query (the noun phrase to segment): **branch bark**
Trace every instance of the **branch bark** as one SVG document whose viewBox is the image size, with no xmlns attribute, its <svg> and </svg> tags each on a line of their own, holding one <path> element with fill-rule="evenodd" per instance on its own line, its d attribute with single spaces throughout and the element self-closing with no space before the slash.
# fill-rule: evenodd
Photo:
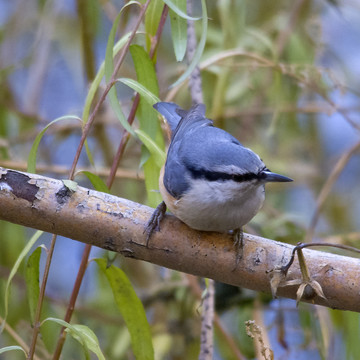
<svg viewBox="0 0 360 360">
<path fill-rule="evenodd" d="M 230 235 L 195 231 L 189 228 L 172 215 L 165 215 L 160 232 L 154 233 L 147 248 L 144 227 L 154 209 L 125 199 L 77 186 L 76 192 L 68 189 L 62 181 L 33 174 L 26 173 L 0 167 L 0 219 L 33 228 L 60 235 L 89 244 L 120 253 L 124 256 L 146 261 L 176 270 L 246 288 L 271 293 L 270 281 L 267 271 L 286 264 L 290 257 L 293 246 L 244 233 L 245 246 L 243 259 L 234 271 L 236 253 Z M 336 255 L 314 250 L 304 249 L 303 251 L 311 277 L 320 284 L 327 300 L 316 296 L 313 303 L 335 308 L 360 312 L 359 294 L 360 290 L 360 259 Z M 277 295 L 295 299 L 298 286 L 285 286 L 279 288 Z M 302 278 L 297 259 L 292 266 L 288 275 L 288 280 Z"/>
</svg>

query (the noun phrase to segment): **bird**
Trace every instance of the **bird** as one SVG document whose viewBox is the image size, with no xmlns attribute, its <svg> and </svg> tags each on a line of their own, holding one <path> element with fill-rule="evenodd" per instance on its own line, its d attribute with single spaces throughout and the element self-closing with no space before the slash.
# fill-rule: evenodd
<svg viewBox="0 0 360 360">
<path fill-rule="evenodd" d="M 265 184 L 271 182 L 292 182 L 291 178 L 270 171 L 256 153 L 244 146 L 234 137 L 223 129 L 214 126 L 214 122 L 205 116 L 206 109 L 204 104 L 196 104 L 187 111 L 180 108 L 177 104 L 169 102 L 158 102 L 152 106 L 168 121 L 171 132 L 171 140 L 167 153 L 166 162 L 160 172 L 159 183 L 159 188 L 163 201 L 154 213 L 146 228 L 148 233 L 147 244 L 153 230 L 159 230 L 161 220 L 167 208 L 180 220 L 193 229 L 203 231 L 211 231 L 223 233 L 233 231 L 235 243 L 238 247 L 237 262 L 242 258 L 243 236 L 242 229 L 257 213 L 261 208 L 265 199 Z"/>
</svg>

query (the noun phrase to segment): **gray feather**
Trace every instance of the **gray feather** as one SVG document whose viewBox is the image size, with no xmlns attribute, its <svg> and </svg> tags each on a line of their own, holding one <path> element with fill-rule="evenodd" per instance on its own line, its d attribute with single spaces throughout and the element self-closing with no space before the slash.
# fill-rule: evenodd
<svg viewBox="0 0 360 360">
<path fill-rule="evenodd" d="M 160 113 L 165 117 L 171 129 L 172 134 L 174 132 L 179 122 L 182 118 L 182 116 L 177 113 L 176 110 L 180 109 L 181 110 L 177 104 L 168 102 L 159 102 L 153 105 L 153 107 Z"/>
</svg>

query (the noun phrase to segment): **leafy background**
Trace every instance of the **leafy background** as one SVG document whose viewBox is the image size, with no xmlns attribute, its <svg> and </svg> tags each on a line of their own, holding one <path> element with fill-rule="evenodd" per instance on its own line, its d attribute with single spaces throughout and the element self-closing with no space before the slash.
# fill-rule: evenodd
<svg viewBox="0 0 360 360">
<path fill-rule="evenodd" d="M 292 2 L 236 1 L 225 0 L 206 2 L 207 24 L 199 18 L 196 23 L 199 44 L 204 41 L 205 47 L 199 58 L 208 117 L 259 154 L 270 169 L 296 179 L 292 186 L 268 185 L 266 205 L 245 230 L 273 239 L 295 243 L 309 236 L 320 193 L 325 194 L 314 232 L 314 239 L 359 246 L 360 208 L 360 166 L 358 150 L 353 152 L 339 174 L 334 174 L 336 163 L 360 142 L 359 131 L 359 3 L 355 1 L 326 2 L 301 0 Z M 66 179 L 80 140 L 82 125 L 76 117 L 86 122 L 109 82 L 119 54 L 112 62 L 112 46 L 119 53 L 134 25 L 141 7 L 132 3 L 119 14 L 124 5 L 122 1 L 70 0 L 64 1 L 6 0 L 0 2 L 0 135 L 0 165 L 21 170 L 34 169 L 44 175 Z M 62 355 L 67 360 L 98 355 L 110 359 L 152 358 L 152 345 L 157 359 L 194 359 L 198 357 L 201 304 L 192 282 L 183 274 L 129 259 L 115 258 L 112 276 L 106 272 L 102 260 L 89 263 L 72 322 Z M 120 121 L 126 121 L 134 102 L 134 87 L 142 93 L 134 124 L 138 137 L 130 136 L 121 158 L 119 169 L 110 193 L 154 206 L 161 200 L 157 190 L 157 179 L 167 138 L 166 130 L 151 107 L 155 97 L 175 101 L 187 109 L 191 104 L 187 81 L 170 88 L 188 67 L 183 59 L 186 43 L 185 22 L 172 9 L 152 62 L 148 54 L 165 3 L 153 0 L 121 68 L 114 79 L 118 79 L 99 111 L 87 140 L 88 151 L 82 151 L 78 167 L 94 175 L 77 174 L 75 180 L 84 186 L 106 189 L 95 174 L 105 182 L 124 131 Z M 359 352 L 359 318 L 356 313 L 335 311 L 302 304 L 297 309 L 291 300 L 272 300 L 267 296 L 218 284 L 216 301 L 222 327 L 216 327 L 215 359 L 232 359 L 261 357 L 251 338 L 247 336 L 244 321 L 254 319 L 262 328 L 262 338 L 267 340 L 277 359 L 356 359 Z M 39 233 L 10 223 L 0 222 L 0 309 L 5 309 L 8 300 L 7 324 L 0 335 L 0 347 L 30 345 L 38 291 L 38 277 L 43 275 L 47 253 L 37 246 L 50 247 L 51 235 Z M 49 319 L 41 327 L 35 355 L 41 359 L 51 358 L 76 275 L 84 245 L 59 236 L 56 244 L 45 295 L 41 319 Z M 132 326 L 126 314 L 132 308 L 111 290 L 113 278 L 120 279 L 132 295 L 141 299 L 150 327 L 152 344 L 139 355 L 141 340 L 132 344 Z M 17 349 L 0 354 L 1 359 L 21 359 L 25 356 Z M 108 258 L 104 251 L 92 248 L 91 258 Z M 204 8 L 196 1 L 193 12 L 195 17 L 201 18 Z M 48 126 L 41 139 L 36 137 L 54 119 L 71 115 Z M 23 251 L 24 258 L 15 272 L 11 272 Z M 24 248 L 32 239 L 34 244 L 27 253 Z M 184 1 L 173 1 L 184 11 Z M 140 321 L 142 316 L 140 311 L 132 315 Z M 35 159 L 34 143 L 39 145 Z"/>
</svg>

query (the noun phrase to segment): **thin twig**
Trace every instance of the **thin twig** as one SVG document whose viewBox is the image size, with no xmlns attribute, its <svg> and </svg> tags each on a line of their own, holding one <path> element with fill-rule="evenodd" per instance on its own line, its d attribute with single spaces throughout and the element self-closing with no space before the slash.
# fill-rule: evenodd
<svg viewBox="0 0 360 360">
<path fill-rule="evenodd" d="M 88 262 L 88 260 L 92 246 L 90 244 L 86 244 L 82 257 L 77 276 L 71 295 L 67 309 L 64 319 L 66 322 L 70 322 L 75 306 L 76 301 L 80 288 L 85 272 Z M 59 338 L 56 347 L 53 357 L 53 360 L 58 360 L 62 351 L 66 336 L 65 328 L 63 327 L 61 330 Z"/>
<path fill-rule="evenodd" d="M 300 242 L 293 248 L 289 262 L 286 265 L 282 266 L 281 271 L 286 275 L 289 269 L 293 263 L 295 258 L 295 254 L 299 249 L 303 249 L 309 247 L 330 247 L 337 248 L 358 253 L 360 254 L 360 249 L 350 246 L 342 244 L 337 244 L 325 242 L 302 243 Z"/>
<path fill-rule="evenodd" d="M 52 258 L 56 242 L 57 235 L 53 234 L 52 236 L 51 245 L 47 255 L 46 263 L 45 267 L 38 300 L 34 321 L 34 325 L 31 344 L 27 358 L 29 360 L 33 359 L 35 351 L 37 339 L 40 329 L 40 320 L 43 301 L 44 299 L 46 286 L 47 282 Z"/>
<path fill-rule="evenodd" d="M 218 54 L 208 59 L 200 64 L 200 69 L 206 68 L 224 59 L 234 56 L 241 56 L 249 58 L 259 62 L 261 66 L 267 66 L 274 69 L 279 71 L 284 74 L 296 80 L 299 84 L 303 84 L 316 93 L 322 97 L 332 108 L 332 109 L 342 115 L 342 116 L 356 131 L 360 132 L 360 125 L 350 118 L 344 110 L 337 108 L 335 102 L 329 98 L 327 94 L 322 90 L 320 88 L 317 83 L 308 81 L 306 78 L 303 78 L 295 73 L 284 64 L 272 61 L 255 53 L 253 53 L 237 49 L 224 50 L 220 55 Z M 172 90 L 172 97 L 179 90 L 182 84 Z"/>
<path fill-rule="evenodd" d="M 214 315 L 214 323 L 216 328 L 221 334 L 226 345 L 232 353 L 233 359 L 241 360 L 245 359 L 244 355 L 240 351 L 232 336 L 227 332 L 222 323 L 219 315 L 216 312 Z M 194 275 L 186 274 L 189 284 L 191 290 L 198 299 L 201 300 L 202 291 L 196 277 Z"/>
<path fill-rule="evenodd" d="M 316 204 L 316 208 L 312 217 L 309 228 L 306 235 L 306 242 L 312 241 L 314 235 L 315 229 L 317 223 L 319 218 L 320 212 L 334 184 L 335 183 L 347 164 L 350 160 L 354 154 L 360 150 L 360 142 L 358 142 L 347 151 L 341 157 L 335 165 L 330 175 L 324 185 L 317 199 Z"/>
<path fill-rule="evenodd" d="M 29 352 L 29 348 L 25 341 L 21 338 L 17 332 L 6 322 L 5 322 L 4 326 L 4 330 L 15 340 L 17 344 L 22 347 L 23 350 L 27 353 Z M 38 356 L 34 355 L 34 359 L 37 360 L 41 360 Z M 0 323 L 3 323 L 4 321 L 4 320 L 0 315 Z"/>
<path fill-rule="evenodd" d="M 301 8 L 303 5 L 305 1 L 303 0 L 297 0 L 297 1 L 293 3 L 293 6 L 290 12 L 290 13 L 286 27 L 281 31 L 277 39 L 276 48 L 277 49 L 276 54 L 279 59 L 283 51 L 288 40 L 292 34 L 294 28 L 297 23 L 298 18 Z"/>
<path fill-rule="evenodd" d="M 127 130 L 124 130 L 122 137 L 115 156 L 111 167 L 107 182 L 107 185 L 109 189 L 112 187 L 115 176 L 117 171 L 126 146 L 130 137 L 130 135 Z M 128 122 L 131 126 L 135 118 L 136 111 L 138 107 L 140 100 L 140 95 L 137 93 L 135 96 L 132 107 L 129 114 L 127 122 Z"/>
<path fill-rule="evenodd" d="M 202 312 L 201 316 L 202 328 L 201 332 L 200 341 L 200 349 L 199 360 L 211 360 L 213 357 L 213 331 L 209 331 L 213 329 L 214 311 L 214 302 L 215 292 L 214 281 L 208 278 L 206 292 L 203 301 Z"/>
</svg>

